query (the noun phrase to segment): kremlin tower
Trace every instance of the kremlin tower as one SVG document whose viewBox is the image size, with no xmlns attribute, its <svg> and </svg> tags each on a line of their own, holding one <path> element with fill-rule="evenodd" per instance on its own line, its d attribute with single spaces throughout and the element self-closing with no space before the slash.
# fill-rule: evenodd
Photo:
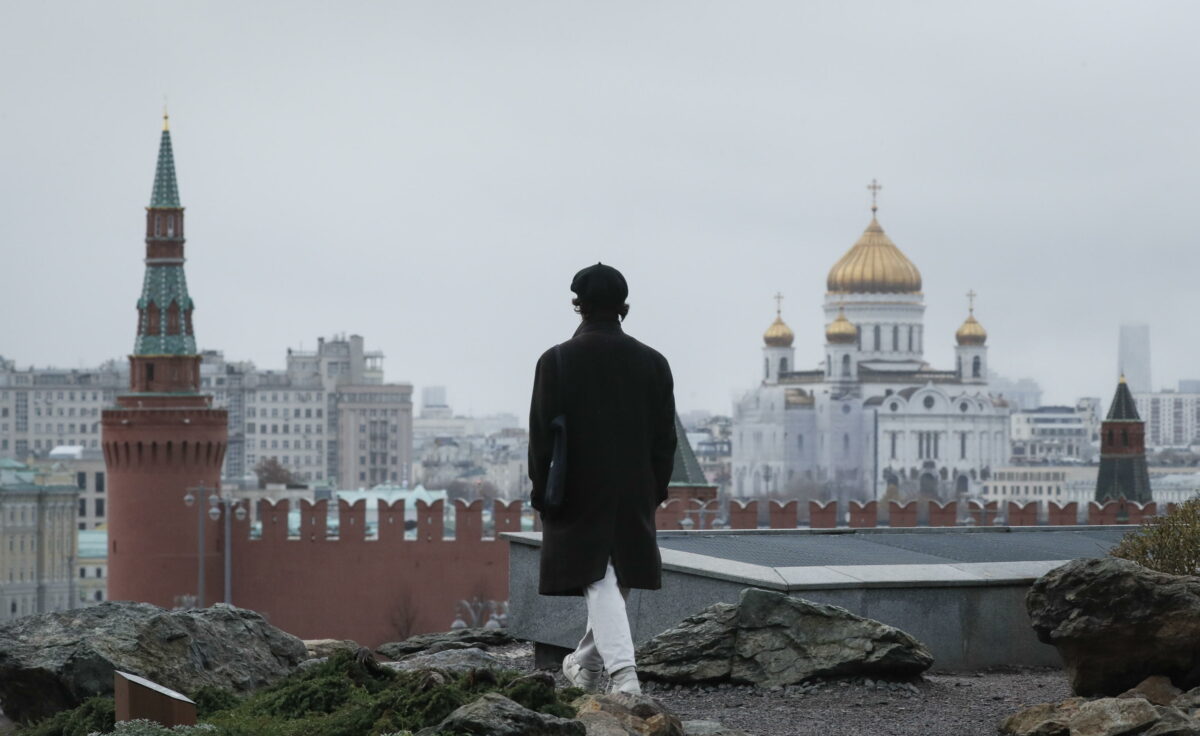
<svg viewBox="0 0 1200 736">
<path fill-rule="evenodd" d="M 1152 497 L 1145 454 L 1145 426 L 1138 413 L 1135 402 L 1125 379 L 1122 374 L 1107 417 L 1102 424 L 1100 464 L 1098 473 L 1095 500 L 1102 503 L 1106 501 L 1124 499 L 1143 504 L 1151 501 Z"/>
<path fill-rule="evenodd" d="M 179 200 L 168 119 L 165 115 L 151 201 L 146 211 L 145 272 L 142 294 L 137 302 L 137 332 L 130 367 L 130 390 L 117 397 L 116 406 L 102 412 L 102 442 L 110 487 L 108 537 L 109 599 L 143 601 L 170 608 L 197 594 L 199 524 L 210 526 L 203 563 L 209 592 L 220 589 L 217 525 L 208 521 L 203 494 L 192 492 L 192 509 L 184 504 L 191 488 L 218 488 L 227 440 L 227 411 L 213 408 L 211 396 L 200 393 L 200 359 L 193 331 L 193 302 L 188 293 L 184 269 L 184 210 Z"/>
</svg>

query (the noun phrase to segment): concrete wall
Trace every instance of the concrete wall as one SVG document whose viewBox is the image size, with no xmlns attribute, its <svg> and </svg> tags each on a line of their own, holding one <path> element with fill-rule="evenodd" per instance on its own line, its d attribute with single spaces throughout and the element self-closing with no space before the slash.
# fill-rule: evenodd
<svg viewBox="0 0 1200 736">
<path fill-rule="evenodd" d="M 1030 627 L 1024 604 L 1024 596 L 1035 576 L 1026 575 L 1007 584 L 993 575 L 985 584 L 923 585 L 919 580 L 897 581 L 897 588 L 876 586 L 800 588 L 749 579 L 721 579 L 700 573 L 677 570 L 664 563 L 662 590 L 656 591 L 632 591 L 628 603 L 634 643 L 640 643 L 715 602 L 737 602 L 741 589 L 751 586 L 787 590 L 791 595 L 816 602 L 837 605 L 854 613 L 895 626 L 922 641 L 935 656 L 934 670 L 972 670 L 1001 666 L 1061 666 L 1061 662 L 1054 648 L 1039 642 Z M 582 598 L 537 596 L 539 547 L 510 539 L 509 631 L 515 636 L 542 644 L 573 648 L 583 634 L 586 612 Z M 922 566 L 895 566 L 898 577 L 904 568 Z"/>
</svg>

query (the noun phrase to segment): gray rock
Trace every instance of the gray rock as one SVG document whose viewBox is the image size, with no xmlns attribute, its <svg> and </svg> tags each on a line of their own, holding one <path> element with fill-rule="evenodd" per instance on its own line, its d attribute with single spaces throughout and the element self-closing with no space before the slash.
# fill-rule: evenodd
<svg viewBox="0 0 1200 736">
<path fill-rule="evenodd" d="M 380 655 L 397 660 L 409 655 L 421 652 L 434 652 L 457 648 L 461 649 L 470 648 L 486 649 L 493 646 L 503 646 L 515 641 L 507 632 L 501 629 L 469 628 L 450 631 L 417 635 L 400 642 L 392 642 L 381 645 L 376 650 Z"/>
<path fill-rule="evenodd" d="M 885 678 L 904 678 L 920 674 L 932 664 L 933 656 L 918 641 L 898 629 L 870 619 L 859 617 L 840 607 L 814 603 L 775 592 L 751 588 L 743 590 L 738 604 L 715 604 L 644 643 L 636 653 L 640 675 L 673 682 L 701 682 L 729 680 L 771 687 L 796 683 L 818 677 L 867 676 Z"/>
<path fill-rule="evenodd" d="M 218 604 L 206 609 L 167 611 L 147 603 L 107 602 L 92 607 L 24 617 L 0 627 L 0 707 L 16 721 L 26 721 L 74 707 L 89 697 L 113 693 L 113 672 L 117 669 L 138 675 L 175 690 L 188 693 L 208 684 L 243 694 L 283 677 L 308 657 L 303 641 L 272 626 L 257 612 Z"/>
<path fill-rule="evenodd" d="M 1164 706 L 1171 705 L 1183 692 L 1174 687 L 1169 678 L 1162 676 L 1153 676 L 1145 679 L 1134 688 L 1125 692 L 1118 696 L 1123 698 L 1138 697 L 1146 700 L 1154 705 Z"/>
<path fill-rule="evenodd" d="M 577 710 L 577 720 L 584 724 L 588 736 L 685 736 L 681 722 L 658 701 L 648 695 L 613 694 L 589 694 L 576 699 L 572 704 Z"/>
<path fill-rule="evenodd" d="M 1049 703 L 1033 706 L 1007 718 L 1000 724 L 999 732 L 1007 736 L 1120 736 L 1126 734 L 1137 734 L 1161 736 L 1193 736 L 1195 724 L 1177 709 L 1166 707 L 1155 707 L 1142 698 L 1104 698 L 1092 700 L 1076 697 L 1059 703 Z"/>
<path fill-rule="evenodd" d="M 530 710 L 495 692 L 489 692 L 474 701 L 455 710 L 438 724 L 418 731 L 416 736 L 433 736 L 440 733 L 469 734 L 477 736 L 586 736 L 587 732 L 584 725 L 578 721 L 556 717 Z"/>
<path fill-rule="evenodd" d="M 305 646 L 310 659 L 325 659 L 340 651 L 356 652 L 360 648 L 357 643 L 351 640 L 323 639 L 316 639 L 314 640 L 302 640 Z"/>
<path fill-rule="evenodd" d="M 1179 696 L 1171 703 L 1175 708 L 1186 709 L 1200 708 L 1200 687 L 1195 687 Z"/>
<path fill-rule="evenodd" d="M 672 682 L 702 682 L 728 679 L 731 670 L 739 606 L 734 604 L 717 603 L 682 621 L 677 625 L 659 634 L 639 647 L 636 656 L 639 673 Z"/>
<path fill-rule="evenodd" d="M 1102 698 L 1080 704 L 1077 712 L 1068 722 L 1071 736 L 1118 736 L 1122 734 L 1137 733 L 1160 719 L 1155 707 L 1140 699 Z"/>
<path fill-rule="evenodd" d="M 1037 579 L 1027 595 L 1026 602 L 1032 625 L 1040 640 L 1058 648 L 1074 692 L 1080 695 L 1116 695 L 1130 689 L 1151 675 L 1165 675 L 1183 690 L 1200 685 L 1200 649 L 1194 645 L 1200 638 L 1200 577 L 1171 575 L 1155 572 L 1130 561 L 1114 558 L 1074 560 Z"/>
<path fill-rule="evenodd" d="M 504 669 L 506 662 L 478 648 L 444 650 L 430 653 L 424 652 L 407 656 L 395 662 L 383 663 L 383 666 L 397 671 L 440 670 L 457 673 L 461 673 L 476 669 Z"/>
<path fill-rule="evenodd" d="M 1178 708 L 1166 706 L 1160 706 L 1156 708 L 1160 719 L 1142 736 L 1200 736 L 1200 722 L 1190 718 Z"/>
</svg>

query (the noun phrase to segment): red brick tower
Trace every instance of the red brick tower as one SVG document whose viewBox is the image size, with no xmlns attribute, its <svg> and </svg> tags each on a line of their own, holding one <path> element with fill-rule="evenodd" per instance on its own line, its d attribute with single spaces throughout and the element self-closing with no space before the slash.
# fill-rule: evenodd
<svg viewBox="0 0 1200 736">
<path fill-rule="evenodd" d="M 108 538 L 109 599 L 143 601 L 170 608 L 178 605 L 183 597 L 198 595 L 198 522 L 207 525 L 205 553 L 206 604 L 216 599 L 221 583 L 216 524 L 206 518 L 207 508 L 188 507 L 183 500 L 191 487 L 217 488 L 227 440 L 227 411 L 212 408 L 211 396 L 199 393 L 201 358 L 196 348 L 192 321 L 193 303 L 188 294 L 184 271 L 184 211 L 179 202 L 168 122 L 165 114 L 151 204 L 147 209 L 145 275 L 138 311 L 138 330 L 130 365 L 130 392 L 119 395 L 115 407 L 103 411 L 102 440 L 109 481 Z"/>
</svg>

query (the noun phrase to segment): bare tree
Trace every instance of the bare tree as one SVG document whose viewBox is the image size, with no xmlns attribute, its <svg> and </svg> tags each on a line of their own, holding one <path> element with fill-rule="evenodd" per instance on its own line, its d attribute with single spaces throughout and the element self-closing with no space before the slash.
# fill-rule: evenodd
<svg viewBox="0 0 1200 736">
<path fill-rule="evenodd" d="M 291 484 L 295 482 L 293 474 L 273 457 L 263 457 L 253 469 L 257 476 L 260 489 L 266 488 L 267 484 Z"/>
<path fill-rule="evenodd" d="M 418 607 L 410 588 L 402 588 L 399 593 L 389 613 L 389 622 L 398 640 L 405 640 L 414 634 L 419 614 Z"/>
</svg>

